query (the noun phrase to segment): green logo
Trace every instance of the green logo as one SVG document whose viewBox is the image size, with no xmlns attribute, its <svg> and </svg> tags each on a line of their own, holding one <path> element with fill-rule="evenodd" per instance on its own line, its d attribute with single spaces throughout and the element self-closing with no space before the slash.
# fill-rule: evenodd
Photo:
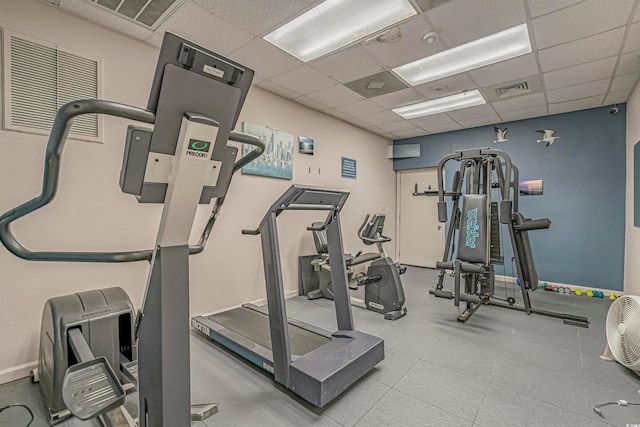
<svg viewBox="0 0 640 427">
<path fill-rule="evenodd" d="M 190 139 L 188 147 L 188 150 L 196 151 L 201 152 L 209 152 L 210 146 L 211 146 L 210 142 L 193 139 Z"/>
</svg>

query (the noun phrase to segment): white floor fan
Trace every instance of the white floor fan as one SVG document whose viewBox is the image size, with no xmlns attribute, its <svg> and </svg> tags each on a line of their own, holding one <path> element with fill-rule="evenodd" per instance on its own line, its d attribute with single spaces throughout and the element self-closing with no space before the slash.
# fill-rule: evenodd
<svg viewBox="0 0 640 427">
<path fill-rule="evenodd" d="M 612 303 L 609 309 L 606 320 L 606 325 L 607 345 L 601 359 L 608 360 L 613 360 L 618 362 L 629 369 L 640 375 L 640 296 L 621 296 Z"/>
</svg>

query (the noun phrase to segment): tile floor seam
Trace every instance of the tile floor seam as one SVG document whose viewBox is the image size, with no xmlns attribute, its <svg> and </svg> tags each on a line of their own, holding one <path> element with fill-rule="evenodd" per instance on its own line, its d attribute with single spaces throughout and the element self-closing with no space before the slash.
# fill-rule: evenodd
<svg viewBox="0 0 640 427">
<path fill-rule="evenodd" d="M 378 381 L 374 379 L 371 379 L 371 381 L 374 381 L 386 387 L 387 387 L 387 389 L 372 405 L 369 409 L 365 411 L 363 415 L 356 420 L 353 424 L 349 425 L 344 424 L 330 416 L 331 415 L 325 415 L 329 418 L 344 427 L 351 427 L 355 426 L 359 423 L 361 419 L 365 417 L 375 406 L 392 388 L 385 384 Z"/>
<path fill-rule="evenodd" d="M 420 402 L 425 404 L 442 411 L 450 415 L 462 420 L 468 421 L 473 423 L 474 422 L 470 420 L 459 415 L 454 413 L 447 409 L 445 409 L 431 402 L 428 402 L 418 397 L 403 391 L 399 389 L 394 389 L 395 391 L 400 393 L 406 396 L 419 401 Z"/>
<path fill-rule="evenodd" d="M 510 393 L 516 393 L 526 397 L 534 400 L 540 403 L 552 406 L 555 408 L 560 409 L 567 412 L 585 417 L 588 419 L 600 421 L 600 420 L 583 413 L 577 412 L 571 409 L 560 406 L 554 404 L 549 402 L 543 401 L 534 396 L 521 392 L 514 391 L 504 387 L 497 384 L 493 384 L 494 386 L 503 390 Z M 611 424 L 607 422 L 604 423 L 611 425 Z"/>
<path fill-rule="evenodd" d="M 419 401 L 437 408 L 450 414 L 454 415 L 459 418 L 463 419 L 467 421 L 474 422 L 460 415 L 454 414 L 447 409 L 441 407 L 432 402 L 429 402 L 417 396 L 408 393 L 398 388 L 392 387 L 395 390 L 413 398 Z M 487 387 L 485 391 L 485 395 L 490 386 L 489 382 L 483 380 L 479 380 L 479 381 L 487 384 Z M 461 374 L 471 378 L 476 378 L 465 374 Z M 430 362 L 424 362 L 427 363 L 432 363 Z M 405 376 L 409 373 L 407 372 Z"/>
<path fill-rule="evenodd" d="M 475 420 L 476 420 L 479 413 L 482 408 L 482 406 L 487 395 L 489 389 L 491 385 L 491 383 L 489 383 L 489 385 L 485 391 L 483 396 L 482 400 L 479 405 L 473 420 L 472 421 L 472 425 L 475 425 Z"/>
<path fill-rule="evenodd" d="M 395 387 L 413 368 L 418 362 L 422 360 L 422 359 L 417 358 L 415 361 L 400 378 L 392 385 L 389 387 L 397 390 Z"/>
<path fill-rule="evenodd" d="M 233 424 L 233 426 L 237 426 L 257 413 L 262 409 L 267 406 L 274 401 L 278 399 L 278 398 L 276 395 L 261 407 L 248 414 L 237 422 Z M 215 414 L 212 416 L 215 417 Z"/>
</svg>

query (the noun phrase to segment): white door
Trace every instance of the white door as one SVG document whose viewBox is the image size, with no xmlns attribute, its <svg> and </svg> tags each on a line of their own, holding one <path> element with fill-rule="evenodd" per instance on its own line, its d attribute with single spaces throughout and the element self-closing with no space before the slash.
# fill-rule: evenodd
<svg viewBox="0 0 640 427">
<path fill-rule="evenodd" d="M 419 193 L 428 190 L 437 190 L 437 175 L 436 168 L 426 168 L 428 169 L 405 170 L 399 172 L 399 192 L 398 227 L 399 259 L 402 264 L 435 268 L 436 261 L 441 261 L 444 248 L 444 224 L 439 223 L 437 219 L 437 196 L 413 196 L 416 186 Z"/>
</svg>

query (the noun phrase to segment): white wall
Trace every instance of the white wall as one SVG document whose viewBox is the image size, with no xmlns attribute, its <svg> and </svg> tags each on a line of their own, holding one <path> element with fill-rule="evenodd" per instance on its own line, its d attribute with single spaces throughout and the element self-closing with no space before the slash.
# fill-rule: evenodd
<svg viewBox="0 0 640 427">
<path fill-rule="evenodd" d="M 364 250 L 356 235 L 357 228 L 367 212 L 387 212 L 386 234 L 395 237 L 395 173 L 386 155 L 388 140 L 255 87 L 250 92 L 236 129 L 245 120 L 316 139 L 316 152 L 313 157 L 295 153 L 293 181 L 237 174 L 206 250 L 191 260 L 191 314 L 207 313 L 265 298 L 259 237 L 240 235 L 241 228 L 255 228 L 270 205 L 292 182 L 348 189 L 353 191 L 341 215 L 346 251 Z M 59 193 L 51 205 L 14 224 L 14 232 L 28 248 L 34 250 L 125 250 L 150 248 L 154 242 L 161 210 L 159 206 L 139 205 L 134 198 L 119 192 L 118 180 L 127 121 L 105 117 L 105 144 L 99 144 L 68 140 L 63 159 Z M 140 306 L 148 269 L 147 263 L 116 264 L 30 263 L 16 258 L 0 246 L 0 383 L 25 375 L 36 359 L 41 310 L 47 298 L 79 291 L 117 285 L 126 289 L 136 306 Z M 36 0 L 1 0 L 0 5 L 0 26 L 104 59 L 104 98 L 145 107 L 158 49 L 60 11 L 55 7 Z M 0 130 L 0 214 L 40 194 L 46 137 Z M 280 240 L 286 289 L 290 292 L 297 290 L 297 256 L 314 253 L 312 239 L 305 227 L 313 221 L 325 218 L 322 214 L 297 212 L 282 214 Z M 340 177 L 340 156 L 357 159 L 358 180 L 348 180 Z M 209 214 L 209 207 L 201 207 L 192 236 L 194 242 Z M 394 254 L 393 244 L 388 246 L 390 254 Z"/>
<path fill-rule="evenodd" d="M 637 259 L 640 259 L 640 228 L 634 227 L 634 145 L 640 141 L 640 81 L 633 91 L 626 105 L 626 124 L 627 128 L 626 139 L 626 155 L 627 160 L 626 167 L 627 174 L 626 183 L 626 225 L 625 248 L 625 266 L 624 289 L 624 294 L 640 295 L 640 264 Z"/>
</svg>

